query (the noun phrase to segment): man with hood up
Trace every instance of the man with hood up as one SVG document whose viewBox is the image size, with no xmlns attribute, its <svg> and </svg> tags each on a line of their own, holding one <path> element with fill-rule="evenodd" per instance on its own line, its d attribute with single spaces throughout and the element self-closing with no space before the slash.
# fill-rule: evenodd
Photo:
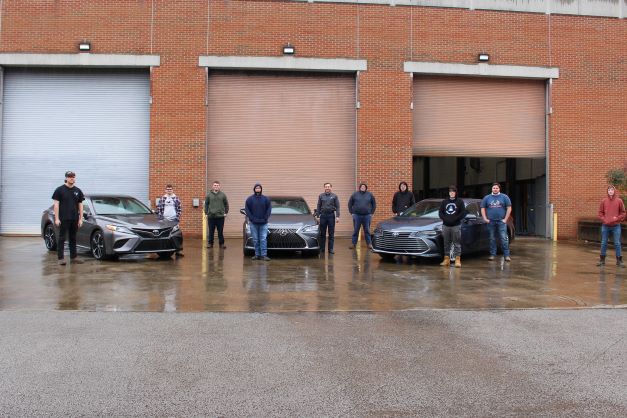
<svg viewBox="0 0 627 418">
<path fill-rule="evenodd" d="M 367 191 L 367 183 L 360 183 L 358 191 L 353 193 L 348 202 L 349 213 L 352 215 L 354 227 L 354 231 L 352 237 L 352 244 L 349 248 L 354 250 L 360 232 L 360 228 L 363 227 L 366 242 L 369 248 L 372 248 L 370 230 L 370 225 L 372 216 L 375 212 L 376 208 L 376 201 L 372 193 Z"/>
<path fill-rule="evenodd" d="M 408 184 L 403 180 L 399 185 L 399 191 L 394 194 L 392 204 L 392 209 L 393 213 L 397 216 L 402 212 L 415 203 L 415 198 L 412 192 L 408 190 Z"/>
<path fill-rule="evenodd" d="M 608 239 L 610 233 L 612 234 L 616 257 L 616 266 L 625 268 L 625 266 L 622 260 L 621 247 L 621 222 L 625 220 L 626 216 L 626 212 L 624 204 L 617 191 L 613 185 L 609 185 L 607 189 L 607 196 L 602 201 L 599 208 L 598 217 L 602 220 L 601 233 L 601 246 L 600 259 L 596 266 L 604 266 L 605 262 Z"/>
<path fill-rule="evenodd" d="M 251 258 L 254 260 L 260 260 L 269 261 L 270 259 L 267 255 L 267 250 L 268 220 L 271 214 L 271 203 L 269 198 L 262 194 L 262 187 L 260 183 L 256 183 L 253 190 L 254 194 L 248 197 L 245 203 L 245 211 L 248 218 L 253 240 L 255 251 L 255 255 Z"/>
</svg>

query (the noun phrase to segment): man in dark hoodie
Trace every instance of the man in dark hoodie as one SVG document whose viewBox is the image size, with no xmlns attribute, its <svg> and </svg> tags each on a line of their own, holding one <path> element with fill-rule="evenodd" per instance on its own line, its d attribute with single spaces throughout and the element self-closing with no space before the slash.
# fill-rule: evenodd
<svg viewBox="0 0 627 418">
<path fill-rule="evenodd" d="M 613 185 L 609 185 L 607 189 L 607 196 L 602 201 L 599 208 L 598 217 L 602 220 L 601 235 L 601 246 L 600 259 L 596 266 L 604 266 L 605 262 L 608 239 L 610 233 L 612 234 L 616 257 L 616 265 L 624 268 L 625 266 L 622 260 L 621 245 L 621 222 L 625 220 L 626 216 L 626 212 L 624 204 L 618 193 Z"/>
<path fill-rule="evenodd" d="M 354 227 L 354 231 L 352 237 L 352 244 L 349 248 L 354 250 L 360 232 L 360 228 L 363 227 L 366 242 L 369 248 L 372 248 L 370 230 L 370 225 L 372 216 L 375 212 L 376 208 L 376 202 L 374 197 L 371 193 L 367 191 L 368 186 L 364 183 L 360 183 L 358 191 L 353 193 L 348 202 L 349 213 L 352 215 Z"/>
<path fill-rule="evenodd" d="M 267 250 L 268 220 L 271 214 L 271 203 L 269 198 L 262 194 L 262 185 L 258 183 L 254 187 L 254 194 L 248 197 L 245 203 L 245 211 L 248 218 L 253 240 L 255 251 L 255 255 L 251 258 L 254 260 L 260 260 L 269 261 L 270 259 L 267 255 Z"/>
<path fill-rule="evenodd" d="M 466 215 L 465 205 L 462 199 L 457 197 L 457 187 L 452 184 L 449 188 L 449 198 L 442 201 L 439 211 L 439 216 L 443 221 L 442 233 L 444 244 L 444 259 L 440 265 L 443 266 L 450 266 L 451 259 L 450 255 L 451 253 L 455 262 L 455 267 L 461 267 L 461 221 Z"/>
<path fill-rule="evenodd" d="M 399 184 L 399 191 L 394 194 L 392 204 L 392 209 L 393 213 L 397 216 L 402 212 L 415 203 L 415 198 L 412 192 L 408 191 L 408 184 L 404 181 Z"/>
</svg>

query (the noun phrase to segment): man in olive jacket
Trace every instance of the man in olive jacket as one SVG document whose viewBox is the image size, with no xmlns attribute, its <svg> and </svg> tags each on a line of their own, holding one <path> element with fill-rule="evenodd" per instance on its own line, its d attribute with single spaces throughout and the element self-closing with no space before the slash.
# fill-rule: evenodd
<svg viewBox="0 0 627 418">
<path fill-rule="evenodd" d="M 220 248 L 225 249 L 226 247 L 223 233 L 225 217 L 229 210 L 228 200 L 225 194 L 220 190 L 221 186 L 219 181 L 213 181 L 212 189 L 206 196 L 204 206 L 204 211 L 208 219 L 208 227 L 209 231 L 207 248 L 213 248 L 215 230 L 217 229 Z"/>
</svg>

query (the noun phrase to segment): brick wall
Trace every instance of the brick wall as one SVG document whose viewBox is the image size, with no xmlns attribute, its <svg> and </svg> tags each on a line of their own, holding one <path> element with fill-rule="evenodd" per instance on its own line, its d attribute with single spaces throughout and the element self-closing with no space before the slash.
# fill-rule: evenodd
<svg viewBox="0 0 627 418">
<path fill-rule="evenodd" d="M 560 67 L 560 79 L 554 81 L 552 96 L 553 114 L 550 119 L 550 199 L 559 215 L 559 238 L 575 238 L 577 217 L 594 215 L 598 202 L 604 193 L 604 173 L 611 167 L 622 166 L 627 160 L 627 23 L 621 19 L 457 9 L 280 1 L 192 0 L 114 0 L 68 1 L 5 0 L 1 3 L 0 52 L 75 53 L 77 43 L 84 39 L 92 42 L 92 53 L 151 54 L 161 55 L 161 66 L 152 70 L 150 198 L 160 195 L 165 183 L 172 182 L 184 204 L 183 228 L 191 234 L 200 234 L 201 210 L 191 208 L 191 198 L 202 198 L 205 191 L 205 71 L 197 66 L 199 55 L 236 55 L 279 56 L 284 43 L 296 45 L 298 57 L 368 59 L 368 70 L 359 76 L 358 145 L 358 181 L 367 181 L 382 207 L 379 218 L 387 214 L 393 193 L 402 179 L 411 183 L 412 91 L 411 75 L 402 72 L 403 61 L 433 61 L 475 64 L 478 52 L 489 52 L 491 64 L 550 66 Z"/>
</svg>

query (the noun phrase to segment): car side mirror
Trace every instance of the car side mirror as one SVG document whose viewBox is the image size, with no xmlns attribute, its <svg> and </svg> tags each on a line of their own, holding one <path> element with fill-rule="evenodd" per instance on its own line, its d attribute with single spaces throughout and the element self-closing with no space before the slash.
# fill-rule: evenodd
<svg viewBox="0 0 627 418">
<path fill-rule="evenodd" d="M 239 212 L 243 215 L 246 215 L 246 212 L 244 208 L 241 208 Z"/>
<path fill-rule="evenodd" d="M 469 213 L 469 214 L 466 215 L 463 221 L 465 223 L 467 223 L 471 221 L 475 221 L 477 220 L 477 216 L 474 214 Z"/>
</svg>

